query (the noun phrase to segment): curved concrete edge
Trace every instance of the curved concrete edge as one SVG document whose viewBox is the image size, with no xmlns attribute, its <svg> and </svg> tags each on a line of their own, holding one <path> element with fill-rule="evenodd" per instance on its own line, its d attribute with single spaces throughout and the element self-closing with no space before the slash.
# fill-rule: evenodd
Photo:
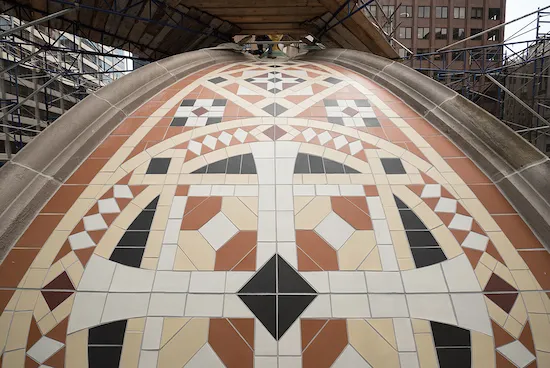
<svg viewBox="0 0 550 368">
<path fill-rule="evenodd" d="M 414 109 L 458 146 L 497 186 L 524 219 L 545 246 L 550 249 L 550 159 L 499 120 L 480 107 L 438 82 L 400 63 L 366 53 L 350 50 L 331 49 L 311 52 L 298 58 L 303 60 L 324 61 L 339 65 L 370 78 L 393 93 Z"/>
<path fill-rule="evenodd" d="M 169 85 L 195 72 L 218 63 L 244 61 L 248 59 L 245 55 L 221 48 L 212 48 L 176 55 L 147 65 L 123 77 L 88 96 L 64 114 L 32 141 L 9 162 L 0 169 L 0 186 L 2 193 L 0 200 L 0 260 L 2 260 L 45 204 L 63 183 L 97 147 L 124 119 L 140 106 Z"/>
</svg>

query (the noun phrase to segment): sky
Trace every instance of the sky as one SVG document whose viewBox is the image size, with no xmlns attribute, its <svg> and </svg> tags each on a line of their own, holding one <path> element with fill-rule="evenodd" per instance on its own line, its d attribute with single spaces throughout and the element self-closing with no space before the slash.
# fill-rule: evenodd
<svg viewBox="0 0 550 368">
<path fill-rule="evenodd" d="M 550 0 L 507 0 L 506 9 L 506 22 L 510 21 L 549 5 L 550 5 Z M 530 40 L 535 39 L 536 14 L 523 20 L 510 24 L 505 27 L 505 39 L 507 39 L 517 32 L 519 31 L 518 35 L 528 31 L 528 33 L 522 36 L 514 37 L 510 42 Z M 550 32 L 550 23 L 542 25 L 541 30 L 543 32 Z M 514 50 L 518 51 L 525 48 L 525 44 L 521 44 L 514 47 Z M 550 22 L 550 14 L 543 19 Z M 546 11 L 550 13 L 550 8 Z"/>
</svg>

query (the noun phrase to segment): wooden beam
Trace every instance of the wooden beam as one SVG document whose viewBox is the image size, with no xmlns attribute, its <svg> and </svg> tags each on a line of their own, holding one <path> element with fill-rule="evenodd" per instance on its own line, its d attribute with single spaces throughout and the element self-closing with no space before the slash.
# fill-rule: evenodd
<svg viewBox="0 0 550 368">
<path fill-rule="evenodd" d="M 320 6 L 319 2 L 316 0 L 201 0 L 197 1 L 193 0 L 183 0 L 181 4 L 192 7 L 203 8 L 214 8 L 218 7 L 233 8 L 243 8 L 266 7 L 278 8 L 279 7 L 300 7 Z"/>
<path fill-rule="evenodd" d="M 271 7 L 253 7 L 244 9 L 242 8 L 216 7 L 212 7 L 206 6 L 206 7 L 199 8 L 204 11 L 221 17 L 228 16 L 245 16 L 290 15 L 304 15 L 313 18 L 326 12 L 326 8 L 322 6 L 298 7 L 279 7 L 275 8 Z"/>
<path fill-rule="evenodd" d="M 301 27 L 299 23 L 250 23 L 246 24 L 238 24 L 240 28 L 244 31 L 251 29 L 301 29 Z"/>
<path fill-rule="evenodd" d="M 241 25 L 249 23 L 280 23 L 291 22 L 300 23 L 309 19 L 309 16 L 299 15 L 286 15 L 282 16 L 248 16 L 236 17 L 238 16 L 222 17 L 226 21 Z"/>
</svg>

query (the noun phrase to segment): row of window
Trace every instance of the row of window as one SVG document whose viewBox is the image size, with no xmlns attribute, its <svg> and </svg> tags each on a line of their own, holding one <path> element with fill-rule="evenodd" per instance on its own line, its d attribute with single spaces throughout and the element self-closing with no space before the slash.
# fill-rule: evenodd
<svg viewBox="0 0 550 368">
<path fill-rule="evenodd" d="M 429 27 L 417 27 L 417 39 L 429 39 L 431 30 Z M 412 27 L 400 27 L 399 32 L 399 38 L 404 39 L 412 39 Z M 436 27 L 435 30 L 435 39 L 447 39 L 448 35 L 448 28 Z M 466 37 L 465 28 L 453 28 L 453 40 L 460 40 Z M 500 41 L 500 32 L 498 29 L 492 31 L 488 33 L 488 41 Z M 470 32 L 470 36 L 472 36 L 482 32 L 482 29 L 471 28 Z M 481 36 L 474 38 L 474 40 L 481 40 Z"/>
<path fill-rule="evenodd" d="M 448 19 L 448 6 L 435 6 L 435 17 L 441 19 Z M 409 18 L 413 17 L 413 6 L 400 6 L 398 10 L 400 17 Z M 430 18 L 431 14 L 431 6 L 418 6 L 417 14 L 418 18 Z M 466 15 L 466 7 L 453 7 L 453 15 L 454 19 L 465 19 Z M 501 8 L 489 8 L 488 19 L 491 20 L 501 20 Z M 470 14 L 471 19 L 483 19 L 483 8 L 479 7 L 472 7 Z M 382 8 L 383 13 L 388 17 L 392 16 L 395 12 L 395 6 L 384 5 Z M 377 15 L 378 5 L 369 5 L 368 10 L 372 16 L 376 17 Z"/>
</svg>

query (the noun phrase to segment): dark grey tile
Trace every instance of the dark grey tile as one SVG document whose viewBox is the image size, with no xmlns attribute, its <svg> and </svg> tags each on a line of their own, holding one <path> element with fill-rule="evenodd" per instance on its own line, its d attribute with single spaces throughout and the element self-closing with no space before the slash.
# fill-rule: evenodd
<svg viewBox="0 0 550 368">
<path fill-rule="evenodd" d="M 442 368 L 456 368 L 471 367 L 471 357 L 472 353 L 470 348 L 437 348 L 436 350 L 439 362 L 439 366 Z"/>
<path fill-rule="evenodd" d="M 208 117 L 206 123 L 206 125 L 218 124 L 219 123 L 223 120 L 222 119 L 221 117 Z"/>
<path fill-rule="evenodd" d="M 215 78 L 208 80 L 212 83 L 216 84 L 226 81 L 226 79 L 221 77 L 215 77 Z"/>
<path fill-rule="evenodd" d="M 128 247 L 126 246 L 135 247 L 145 247 L 148 238 L 149 232 L 147 231 L 127 231 L 120 240 L 117 245 L 119 247 Z"/>
<path fill-rule="evenodd" d="M 310 172 L 308 156 L 307 155 L 302 153 L 298 153 L 295 165 L 294 172 L 294 173 L 299 174 L 308 174 L 312 172 Z"/>
<path fill-rule="evenodd" d="M 278 282 L 278 292 L 281 293 L 304 294 L 316 294 L 317 292 L 297 273 L 295 269 L 291 266 L 281 257 L 277 256 Z"/>
<path fill-rule="evenodd" d="M 439 245 L 433 236 L 430 231 L 426 230 L 427 231 L 405 231 L 409 242 L 410 247 L 434 247 Z"/>
<path fill-rule="evenodd" d="M 400 210 L 399 212 L 401 216 L 405 230 L 425 230 L 426 228 L 425 226 L 415 213 L 411 210 Z"/>
<path fill-rule="evenodd" d="M 431 326 L 435 344 L 436 347 L 471 347 L 471 340 L 470 331 L 459 327 L 437 322 L 431 321 Z"/>
<path fill-rule="evenodd" d="M 195 99 L 184 99 L 181 104 L 180 106 L 194 106 L 194 105 L 196 101 Z"/>
<path fill-rule="evenodd" d="M 146 172 L 146 174 L 166 174 L 168 170 L 171 160 L 170 158 L 152 158 Z"/>
<path fill-rule="evenodd" d="M 333 161 L 329 159 L 323 158 L 324 168 L 325 166 L 325 172 L 328 174 L 345 173 L 344 169 L 343 164 Z"/>
<path fill-rule="evenodd" d="M 364 122 L 366 127 L 379 127 L 381 126 L 377 118 L 363 118 L 363 122 Z"/>
<path fill-rule="evenodd" d="M 277 339 L 277 318 L 276 295 L 238 295 L 239 297 L 246 305 L 255 316 L 259 320 L 275 339 Z"/>
<path fill-rule="evenodd" d="M 323 80 L 329 83 L 336 84 L 340 82 L 341 82 L 341 80 L 333 77 L 330 77 Z"/>
<path fill-rule="evenodd" d="M 399 209 L 409 209 L 409 207 L 396 196 L 394 196 L 395 202 L 396 200 L 396 204 L 398 208 Z"/>
<path fill-rule="evenodd" d="M 356 174 L 360 173 L 359 171 L 350 167 L 346 165 L 344 165 L 344 169 L 346 174 Z"/>
<path fill-rule="evenodd" d="M 282 114 L 286 111 L 287 111 L 287 108 L 276 103 L 275 104 L 275 115 L 273 116 L 278 116 Z"/>
<path fill-rule="evenodd" d="M 240 294 L 259 294 L 276 293 L 276 278 L 277 256 L 273 256 L 268 262 L 257 271 L 254 275 L 238 292 Z"/>
<path fill-rule="evenodd" d="M 139 268 L 142 260 L 145 248 L 140 248 L 116 247 L 111 255 L 110 260 L 130 267 L 134 267 Z"/>
<path fill-rule="evenodd" d="M 411 250 L 415 264 L 419 268 L 429 266 L 435 264 L 440 263 L 446 260 L 446 258 L 443 252 L 440 248 L 411 248 Z"/>
<path fill-rule="evenodd" d="M 188 119 L 189 118 L 183 117 L 175 117 L 172 121 L 170 125 L 171 126 L 185 126 Z"/>
<path fill-rule="evenodd" d="M 208 165 L 206 165 L 192 172 L 194 174 L 203 174 L 207 172 Z"/>
<path fill-rule="evenodd" d="M 89 368 L 118 368 L 119 366 L 122 349 L 122 346 L 88 346 L 88 360 Z"/>
<path fill-rule="evenodd" d="M 312 174 L 325 173 L 325 171 L 323 165 L 322 158 L 317 156 L 311 155 L 307 155 L 309 156 L 309 160 L 310 168 Z"/>
<path fill-rule="evenodd" d="M 217 174 L 226 173 L 228 160 L 224 159 L 219 161 L 209 164 L 207 170 L 207 174 Z"/>
<path fill-rule="evenodd" d="M 157 204 L 158 206 L 159 196 L 158 196 L 150 202 L 145 208 L 144 211 L 152 211 L 156 210 Z"/>
<path fill-rule="evenodd" d="M 405 174 L 406 172 L 400 159 L 398 158 L 381 158 L 381 162 L 386 173 L 387 174 Z"/>
<path fill-rule="evenodd" d="M 231 157 L 228 160 L 227 170 L 227 174 L 240 174 L 241 165 L 242 155 L 239 155 Z"/>
<path fill-rule="evenodd" d="M 325 106 L 337 107 L 338 105 L 337 100 L 329 99 L 324 99 L 323 101 Z"/>
<path fill-rule="evenodd" d="M 343 118 L 339 117 L 327 117 L 328 122 L 333 124 L 344 125 L 344 123 Z"/>
<path fill-rule="evenodd" d="M 361 107 L 370 107 L 371 105 L 369 101 L 365 99 L 360 99 L 358 100 L 354 100 L 356 105 L 356 106 Z"/>
<path fill-rule="evenodd" d="M 142 211 L 136 218 L 129 227 L 128 230 L 136 230 L 149 231 L 153 220 L 154 215 L 155 211 Z"/>
<path fill-rule="evenodd" d="M 214 99 L 212 106 L 226 106 L 227 102 L 227 99 Z"/>
<path fill-rule="evenodd" d="M 302 313 L 311 303 L 315 299 L 317 295 L 278 295 L 278 324 L 277 339 L 280 339 L 284 334 Z"/>
<path fill-rule="evenodd" d="M 264 110 L 264 111 L 273 116 L 275 116 L 276 112 L 275 105 L 275 103 L 271 103 L 273 104 L 268 105 L 262 109 Z"/>
<path fill-rule="evenodd" d="M 117 345 L 121 346 L 123 345 L 125 330 L 126 330 L 127 320 L 118 321 L 109 323 L 91 328 L 89 331 L 88 345 Z"/>
<path fill-rule="evenodd" d="M 252 154 L 246 154 L 242 156 L 241 170 L 241 174 L 257 174 L 254 158 L 253 158 Z"/>
</svg>

